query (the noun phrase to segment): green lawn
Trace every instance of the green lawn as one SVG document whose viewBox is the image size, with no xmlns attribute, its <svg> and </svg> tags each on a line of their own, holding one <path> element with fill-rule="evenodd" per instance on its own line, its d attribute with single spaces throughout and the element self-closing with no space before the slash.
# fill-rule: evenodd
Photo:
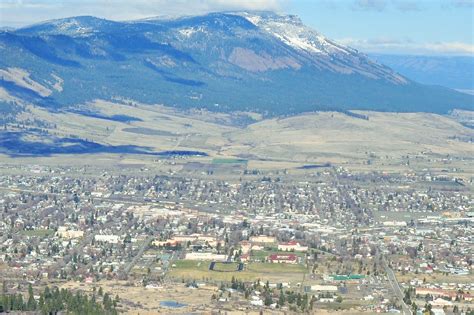
<svg viewBox="0 0 474 315">
<path fill-rule="evenodd" d="M 218 271 L 216 272 L 223 271 L 228 272 L 237 271 L 239 264 L 240 263 L 221 263 L 217 262 L 214 267 L 214 271 Z"/>
<path fill-rule="evenodd" d="M 271 283 L 290 282 L 294 283 L 301 282 L 306 271 L 305 267 L 298 264 L 294 265 L 286 264 L 256 263 L 245 264 L 244 270 L 239 272 L 219 272 L 209 270 L 210 261 L 201 261 L 180 260 L 175 262 L 175 266 L 170 269 L 169 276 L 176 279 L 213 281 L 231 281 L 232 277 L 244 281 L 255 281 L 259 279 L 262 281 L 270 281 Z M 225 264 L 219 264 L 220 267 Z"/>
<path fill-rule="evenodd" d="M 252 263 L 248 265 L 246 270 L 257 273 L 277 273 L 275 274 L 284 273 L 304 273 L 306 270 L 306 268 L 300 264 L 295 264 L 275 263 Z"/>
<path fill-rule="evenodd" d="M 33 230 L 23 230 L 20 232 L 22 235 L 34 237 L 45 237 L 53 235 L 55 233 L 54 230 L 48 229 L 37 229 Z"/>
<path fill-rule="evenodd" d="M 212 164 L 246 164 L 248 161 L 244 159 L 228 158 L 215 158 L 212 160 Z"/>
</svg>

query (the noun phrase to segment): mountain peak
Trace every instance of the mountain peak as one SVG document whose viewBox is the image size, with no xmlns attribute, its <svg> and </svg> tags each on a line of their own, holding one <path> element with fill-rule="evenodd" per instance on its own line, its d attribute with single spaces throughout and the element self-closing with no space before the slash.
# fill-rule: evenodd
<svg viewBox="0 0 474 315">
<path fill-rule="evenodd" d="M 302 21 L 297 15 L 289 14 L 282 14 L 271 11 L 236 11 L 230 13 L 237 15 L 242 16 L 252 21 L 258 26 L 259 23 L 263 21 L 278 21 L 291 24 L 299 25 L 303 25 Z"/>
<path fill-rule="evenodd" d="M 21 28 L 16 31 L 19 33 L 39 34 L 56 35 L 61 35 L 80 36 L 102 31 L 120 23 L 105 19 L 87 15 L 85 16 L 76 16 L 46 21 Z"/>
<path fill-rule="evenodd" d="M 473 104 L 465 96 L 450 90 L 425 87 L 410 81 L 387 67 L 373 61 L 356 50 L 336 43 L 303 23 L 297 16 L 265 12 L 246 11 L 242 12 L 221 12 L 177 18 L 156 18 L 136 21 L 116 22 L 88 16 L 81 16 L 45 22 L 11 32 L 0 32 L 0 48 L 4 73 L 0 86 L 7 90 L 11 98 L 22 98 L 28 102 L 51 107 L 58 107 L 87 102 L 94 99 L 122 98 L 144 103 L 159 103 L 187 108 L 200 107 L 216 110 L 247 110 L 283 114 L 326 109 L 346 110 L 351 109 L 364 109 L 398 111 L 424 111 L 445 112 L 453 106 L 461 107 Z M 41 95 L 30 87 L 42 85 L 52 92 L 48 96 Z M 20 69 L 15 72 L 7 71 L 11 68 Z"/>
</svg>

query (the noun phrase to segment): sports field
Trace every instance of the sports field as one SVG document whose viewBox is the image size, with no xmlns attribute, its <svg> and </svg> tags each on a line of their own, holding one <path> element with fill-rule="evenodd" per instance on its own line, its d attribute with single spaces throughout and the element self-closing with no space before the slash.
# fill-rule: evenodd
<svg viewBox="0 0 474 315">
<path fill-rule="evenodd" d="M 242 271 L 228 272 L 221 272 L 209 270 L 210 261 L 200 261 L 180 260 L 175 263 L 175 267 L 171 268 L 169 275 L 170 277 L 181 280 L 187 280 L 225 281 L 231 281 L 232 277 L 244 281 L 255 281 L 259 279 L 262 281 L 268 281 L 272 283 L 277 283 L 286 282 L 297 283 L 301 282 L 306 271 L 304 266 L 297 264 L 293 265 L 287 264 L 257 263 L 247 263 Z M 219 268 L 225 264 L 220 264 Z M 236 265 L 231 266 L 236 268 Z"/>
</svg>

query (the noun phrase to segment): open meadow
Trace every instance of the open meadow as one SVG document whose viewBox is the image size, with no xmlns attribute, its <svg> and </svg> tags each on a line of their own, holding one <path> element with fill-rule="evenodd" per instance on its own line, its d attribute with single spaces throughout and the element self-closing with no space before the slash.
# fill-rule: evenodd
<svg viewBox="0 0 474 315">
<path fill-rule="evenodd" d="M 184 112 L 158 105 L 126 104 L 96 100 L 88 105 L 95 115 L 87 115 L 66 111 L 50 112 L 39 107 L 30 106 L 17 118 L 27 124 L 35 119 L 44 123 L 49 134 L 58 137 L 73 137 L 109 146 L 125 146 L 132 145 L 150 152 L 188 151 L 201 152 L 203 156 L 189 156 L 184 160 L 175 160 L 171 166 L 198 172 L 210 170 L 217 172 L 231 169 L 230 173 L 244 169 L 283 169 L 296 173 L 304 167 L 309 169 L 324 165 L 345 167 L 363 172 L 378 170 L 395 173 L 426 169 L 468 179 L 474 174 L 471 166 L 474 150 L 472 142 L 474 131 L 459 122 L 457 117 L 425 113 L 406 113 L 358 112 L 364 119 L 337 112 L 319 112 L 279 118 L 263 118 L 252 113 L 238 113 L 228 114 L 194 110 Z M 84 153 L 79 155 L 61 154 L 38 156 L 34 158 L 36 164 L 78 164 L 156 165 L 157 157 L 147 154 L 122 154 L 97 153 L 90 156 Z M 17 156 L 13 159 L 7 155 L 1 155 L 0 160 L 4 163 L 31 163 L 31 157 Z M 101 117 L 129 117 L 126 119 L 105 119 Z M 242 117 L 246 117 L 247 124 L 241 124 Z"/>
</svg>

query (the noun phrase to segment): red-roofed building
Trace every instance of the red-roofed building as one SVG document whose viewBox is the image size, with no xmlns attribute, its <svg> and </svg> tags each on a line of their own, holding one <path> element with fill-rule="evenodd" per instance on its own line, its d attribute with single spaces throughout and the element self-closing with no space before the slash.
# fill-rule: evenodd
<svg viewBox="0 0 474 315">
<path fill-rule="evenodd" d="M 249 253 L 252 247 L 252 244 L 248 241 L 242 241 L 240 242 L 242 253 L 245 254 Z"/>
<path fill-rule="evenodd" d="M 269 262 L 274 263 L 279 263 L 296 264 L 297 262 L 297 256 L 293 254 L 273 254 L 268 257 Z"/>
<path fill-rule="evenodd" d="M 247 254 L 242 254 L 240 257 L 241 262 L 248 262 L 250 260 L 250 256 L 247 252 Z"/>
<path fill-rule="evenodd" d="M 455 291 L 457 290 L 447 290 L 435 288 L 416 288 L 416 294 L 419 295 L 425 296 L 429 294 L 435 297 L 442 297 L 449 298 L 453 301 L 455 300 L 457 296 L 461 297 L 467 301 L 472 301 L 473 299 L 473 295 L 467 293 L 463 293 L 461 294 L 457 292 Z"/>
</svg>

